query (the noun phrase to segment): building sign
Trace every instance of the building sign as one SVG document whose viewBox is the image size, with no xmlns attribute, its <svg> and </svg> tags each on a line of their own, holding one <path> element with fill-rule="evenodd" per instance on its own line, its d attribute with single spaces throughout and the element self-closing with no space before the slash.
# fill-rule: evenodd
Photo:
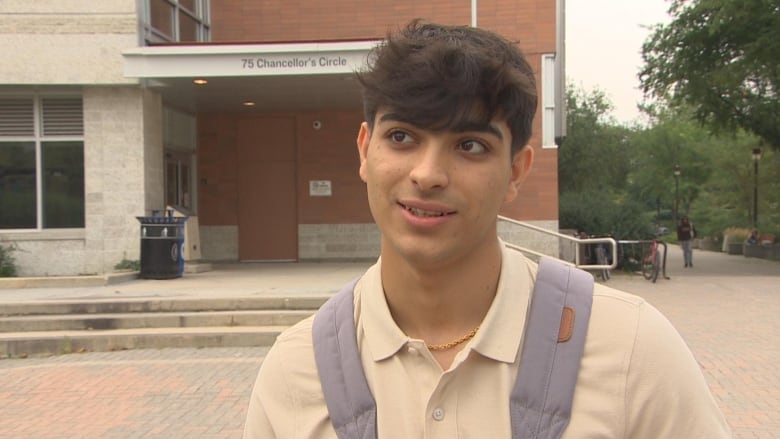
<svg viewBox="0 0 780 439">
<path fill-rule="evenodd" d="M 327 196 L 326 197 L 332 196 L 331 181 L 327 180 L 310 180 L 309 183 L 309 190 L 310 196 L 315 197 Z"/>
<path fill-rule="evenodd" d="M 356 42 L 249 45 L 210 45 L 138 47 L 124 51 L 124 73 L 127 77 L 150 78 L 183 77 L 256 76 L 266 76 L 352 73 L 363 68 L 370 50 L 376 43 L 372 41 Z"/>
<path fill-rule="evenodd" d="M 349 63 L 347 58 L 340 56 L 331 56 L 323 55 L 321 56 L 311 56 L 307 58 L 299 57 L 285 58 L 277 59 L 265 56 L 261 57 L 249 57 L 241 59 L 242 69 L 267 69 L 271 68 L 294 69 L 316 68 L 339 67 L 347 66 Z"/>
</svg>

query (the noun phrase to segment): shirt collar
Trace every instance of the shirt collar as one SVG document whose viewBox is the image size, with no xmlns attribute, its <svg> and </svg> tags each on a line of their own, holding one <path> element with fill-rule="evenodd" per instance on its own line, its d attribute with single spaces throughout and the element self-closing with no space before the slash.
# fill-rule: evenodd
<svg viewBox="0 0 780 439">
<path fill-rule="evenodd" d="M 469 348 L 484 356 L 501 362 L 512 363 L 516 360 L 520 344 L 530 297 L 530 288 L 535 271 L 531 262 L 520 253 L 505 246 L 502 241 L 502 265 L 496 295 L 475 337 L 469 343 Z M 374 361 L 381 361 L 394 355 L 411 340 L 396 324 L 390 313 L 382 287 L 381 276 L 381 259 L 374 266 L 370 267 L 357 285 L 355 294 L 357 319 L 361 324 L 366 344 Z"/>
<path fill-rule="evenodd" d="M 399 328 L 392 317 L 385 297 L 381 279 L 381 257 L 378 262 L 367 270 L 365 274 L 356 286 L 356 310 L 360 310 L 360 316 L 357 320 L 361 322 L 366 344 L 374 361 L 380 361 L 390 357 L 400 350 L 409 341 L 409 337 Z"/>
<path fill-rule="evenodd" d="M 502 241 L 502 265 L 495 298 L 471 344 L 471 349 L 488 358 L 507 363 L 512 363 L 516 360 L 521 343 L 522 335 L 530 299 L 530 288 L 532 283 L 533 269 L 533 264 L 518 251 L 506 247 Z"/>
</svg>

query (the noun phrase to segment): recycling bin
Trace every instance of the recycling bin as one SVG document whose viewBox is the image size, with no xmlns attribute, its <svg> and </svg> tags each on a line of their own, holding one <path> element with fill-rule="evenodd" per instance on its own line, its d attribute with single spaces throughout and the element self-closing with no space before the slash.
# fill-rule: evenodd
<svg viewBox="0 0 780 439">
<path fill-rule="evenodd" d="M 184 262 L 182 253 L 184 238 L 184 224 L 187 219 L 186 217 L 160 216 L 154 216 L 136 217 L 141 224 L 140 251 L 140 272 L 139 277 L 145 279 L 171 279 L 181 277 L 184 270 Z"/>
</svg>

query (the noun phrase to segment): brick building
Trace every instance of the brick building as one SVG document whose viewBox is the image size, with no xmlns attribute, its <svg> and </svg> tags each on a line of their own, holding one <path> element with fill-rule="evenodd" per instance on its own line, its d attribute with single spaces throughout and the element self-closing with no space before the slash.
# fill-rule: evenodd
<svg viewBox="0 0 780 439">
<path fill-rule="evenodd" d="M 109 272 L 119 260 L 139 258 L 139 225 L 135 218 L 172 207 L 189 216 L 185 256 L 210 261 L 242 261 L 360 259 L 378 256 L 379 237 L 368 208 L 364 186 L 357 174 L 356 132 L 362 117 L 359 89 L 351 73 L 361 67 L 370 48 L 389 31 L 417 18 L 449 24 L 475 25 L 499 32 L 520 44 L 538 75 L 540 103 L 531 144 L 536 150 L 536 165 L 516 203 L 504 214 L 557 232 L 558 216 L 556 125 L 556 92 L 563 67 L 556 64 L 556 53 L 561 53 L 562 0 L 489 0 L 364 2 L 356 0 L 293 1 L 289 0 L 38 0 L 5 0 L 0 3 L 0 163 L 0 244 L 14 243 L 18 250 L 14 254 L 21 275 L 66 275 Z M 503 224 L 500 232 L 514 242 L 552 254 L 557 253 L 557 240 L 524 234 Z"/>
</svg>

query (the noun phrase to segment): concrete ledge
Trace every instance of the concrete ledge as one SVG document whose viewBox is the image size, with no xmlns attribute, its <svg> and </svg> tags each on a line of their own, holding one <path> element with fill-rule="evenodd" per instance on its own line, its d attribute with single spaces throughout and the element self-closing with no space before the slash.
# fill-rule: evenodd
<svg viewBox="0 0 780 439">
<path fill-rule="evenodd" d="M 201 262 L 185 262 L 184 267 L 184 274 L 194 274 L 212 271 L 213 267 L 211 263 Z"/>
<path fill-rule="evenodd" d="M 285 327 L 268 326 L 266 327 L 243 327 L 146 329 L 95 331 L 75 331 L 22 333 L 8 334 L 0 337 L 0 358 L 59 355 L 64 354 L 86 352 L 101 352 L 131 349 L 146 349 L 184 347 L 204 348 L 211 347 L 245 347 L 270 346 Z"/>
<path fill-rule="evenodd" d="M 138 272 L 124 272 L 120 273 L 112 273 L 104 275 L 62 276 L 26 277 L 0 278 L 0 289 L 42 288 L 57 288 L 84 287 L 105 286 L 130 281 L 138 278 Z"/>
<path fill-rule="evenodd" d="M 0 334 L 4 333 L 46 331 L 82 331 L 151 328 L 215 327 L 278 326 L 291 326 L 313 314 L 316 310 L 246 310 L 240 311 L 161 312 L 143 313 L 79 314 L 58 315 L 60 314 L 30 315 L 0 317 Z"/>
<path fill-rule="evenodd" d="M 272 297 L 262 296 L 248 296 L 246 297 L 202 298 L 179 297 L 175 298 L 143 298 L 109 299 L 91 299 L 87 301 L 75 300 L 47 300 L 3 302 L 0 311 L 0 316 L 61 315 L 91 314 L 170 312 L 226 311 L 255 310 L 316 310 L 327 300 L 327 296 Z"/>
</svg>

